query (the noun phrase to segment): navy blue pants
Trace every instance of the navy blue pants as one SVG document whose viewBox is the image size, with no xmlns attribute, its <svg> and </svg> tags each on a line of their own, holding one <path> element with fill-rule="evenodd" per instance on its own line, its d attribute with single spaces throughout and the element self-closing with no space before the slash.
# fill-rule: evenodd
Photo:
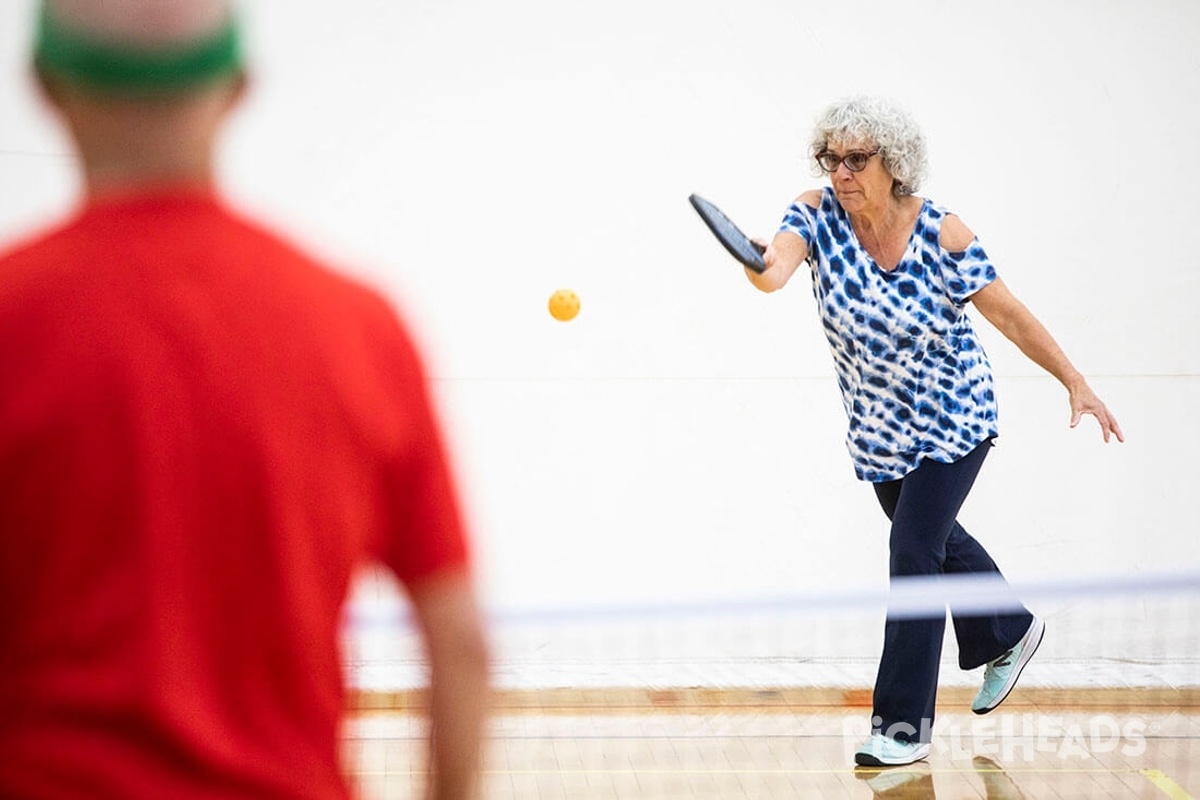
<svg viewBox="0 0 1200 800">
<path fill-rule="evenodd" d="M 890 535 L 890 575 L 893 582 L 904 577 L 972 573 L 1001 575 L 988 552 L 955 521 L 991 446 L 990 438 L 958 461 L 948 464 L 926 461 L 902 479 L 874 484 L 876 496 L 892 524 Z M 930 618 L 887 618 L 884 645 L 874 691 L 872 729 L 903 741 L 928 742 L 933 723 L 938 674 L 945 627 L 945 613 Z M 1033 617 L 1025 610 L 991 614 L 956 615 L 951 607 L 961 669 L 974 669 L 997 657 L 1017 643 L 1029 628 Z"/>
</svg>

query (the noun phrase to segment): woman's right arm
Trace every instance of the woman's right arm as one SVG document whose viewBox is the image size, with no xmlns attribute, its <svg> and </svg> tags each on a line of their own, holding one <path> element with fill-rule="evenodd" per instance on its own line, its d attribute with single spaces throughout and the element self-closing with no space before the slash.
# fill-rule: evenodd
<svg viewBox="0 0 1200 800">
<path fill-rule="evenodd" d="M 758 290 L 765 292 L 773 292 L 783 287 L 803 262 L 807 259 L 809 250 L 807 242 L 799 235 L 790 231 L 780 231 L 766 247 L 763 256 L 767 268 L 761 275 L 747 268 L 745 271 L 748 279 Z M 821 194 L 818 189 L 802 194 L 795 203 L 803 203 L 812 208 L 818 207 L 821 201 Z"/>
</svg>

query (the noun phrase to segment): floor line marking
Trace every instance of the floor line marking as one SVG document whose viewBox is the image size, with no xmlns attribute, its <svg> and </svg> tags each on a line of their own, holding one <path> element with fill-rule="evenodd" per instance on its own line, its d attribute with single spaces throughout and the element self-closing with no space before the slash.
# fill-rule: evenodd
<svg viewBox="0 0 1200 800">
<path fill-rule="evenodd" d="M 628 775 L 842 775 L 855 772 L 853 767 L 833 768 L 722 768 L 629 768 L 500 769 L 483 769 L 479 774 L 488 776 L 583 775 L 623 776 Z M 1164 773 L 1156 769 L 1052 768 L 1000 769 L 950 768 L 938 767 L 929 770 L 929 775 L 948 774 L 977 774 L 981 772 L 1006 773 L 1010 775 L 1121 775 L 1142 774 L 1173 800 L 1196 800 Z M 423 776 L 429 774 L 427 769 L 395 770 L 357 770 L 350 773 L 358 777 L 395 777 L 399 771 L 408 776 Z"/>
<path fill-rule="evenodd" d="M 1159 769 L 1143 769 L 1139 771 L 1144 776 L 1165 794 L 1171 800 L 1195 800 L 1192 796 L 1172 779 Z"/>
</svg>

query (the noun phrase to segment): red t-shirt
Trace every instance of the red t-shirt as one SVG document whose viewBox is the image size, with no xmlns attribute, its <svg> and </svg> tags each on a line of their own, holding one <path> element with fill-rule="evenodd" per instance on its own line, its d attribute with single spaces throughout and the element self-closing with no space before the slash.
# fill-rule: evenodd
<svg viewBox="0 0 1200 800">
<path fill-rule="evenodd" d="M 373 292 L 331 272 L 271 234 L 229 212 L 210 194 L 180 190 L 92 203 L 67 225 L 0 258 L 0 797 L 237 798 L 344 797 L 349 793 L 339 769 L 337 738 L 344 700 L 339 623 L 354 568 L 369 558 L 381 560 L 405 582 L 467 565 L 467 552 L 454 493 L 414 345 L 387 304 Z"/>
</svg>

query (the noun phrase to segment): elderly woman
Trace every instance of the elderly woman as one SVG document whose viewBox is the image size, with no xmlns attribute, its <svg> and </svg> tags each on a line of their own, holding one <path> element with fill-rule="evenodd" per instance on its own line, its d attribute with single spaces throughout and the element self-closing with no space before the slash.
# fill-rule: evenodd
<svg viewBox="0 0 1200 800">
<path fill-rule="evenodd" d="M 870 482 L 890 523 L 890 578 L 972 573 L 1003 580 L 987 551 L 955 520 L 998 430 L 992 371 L 966 312 L 968 302 L 1033 360 L 1067 388 L 1073 428 L 1085 413 L 1098 419 L 1104 439 L 1124 440 L 1119 425 L 1040 322 L 1005 286 L 976 237 L 962 220 L 928 199 L 915 195 L 926 165 L 924 139 L 906 112 L 881 99 L 857 98 L 831 105 L 815 127 L 811 152 L 832 186 L 803 193 L 787 210 L 781 228 L 763 254 L 768 269 L 760 274 L 747 270 L 747 277 L 759 290 L 772 292 L 784 286 L 804 261 L 810 265 L 813 290 L 833 357 L 849 425 L 846 442 L 859 479 Z M 945 615 L 906 620 L 889 616 L 873 700 L 872 736 L 856 753 L 857 764 L 877 766 L 908 764 L 928 756 Z M 972 705 L 974 713 L 988 713 L 1005 699 L 1043 637 L 1044 623 L 1018 605 L 1018 610 L 984 615 L 952 615 L 963 670 L 986 665 L 984 683 Z"/>
</svg>

